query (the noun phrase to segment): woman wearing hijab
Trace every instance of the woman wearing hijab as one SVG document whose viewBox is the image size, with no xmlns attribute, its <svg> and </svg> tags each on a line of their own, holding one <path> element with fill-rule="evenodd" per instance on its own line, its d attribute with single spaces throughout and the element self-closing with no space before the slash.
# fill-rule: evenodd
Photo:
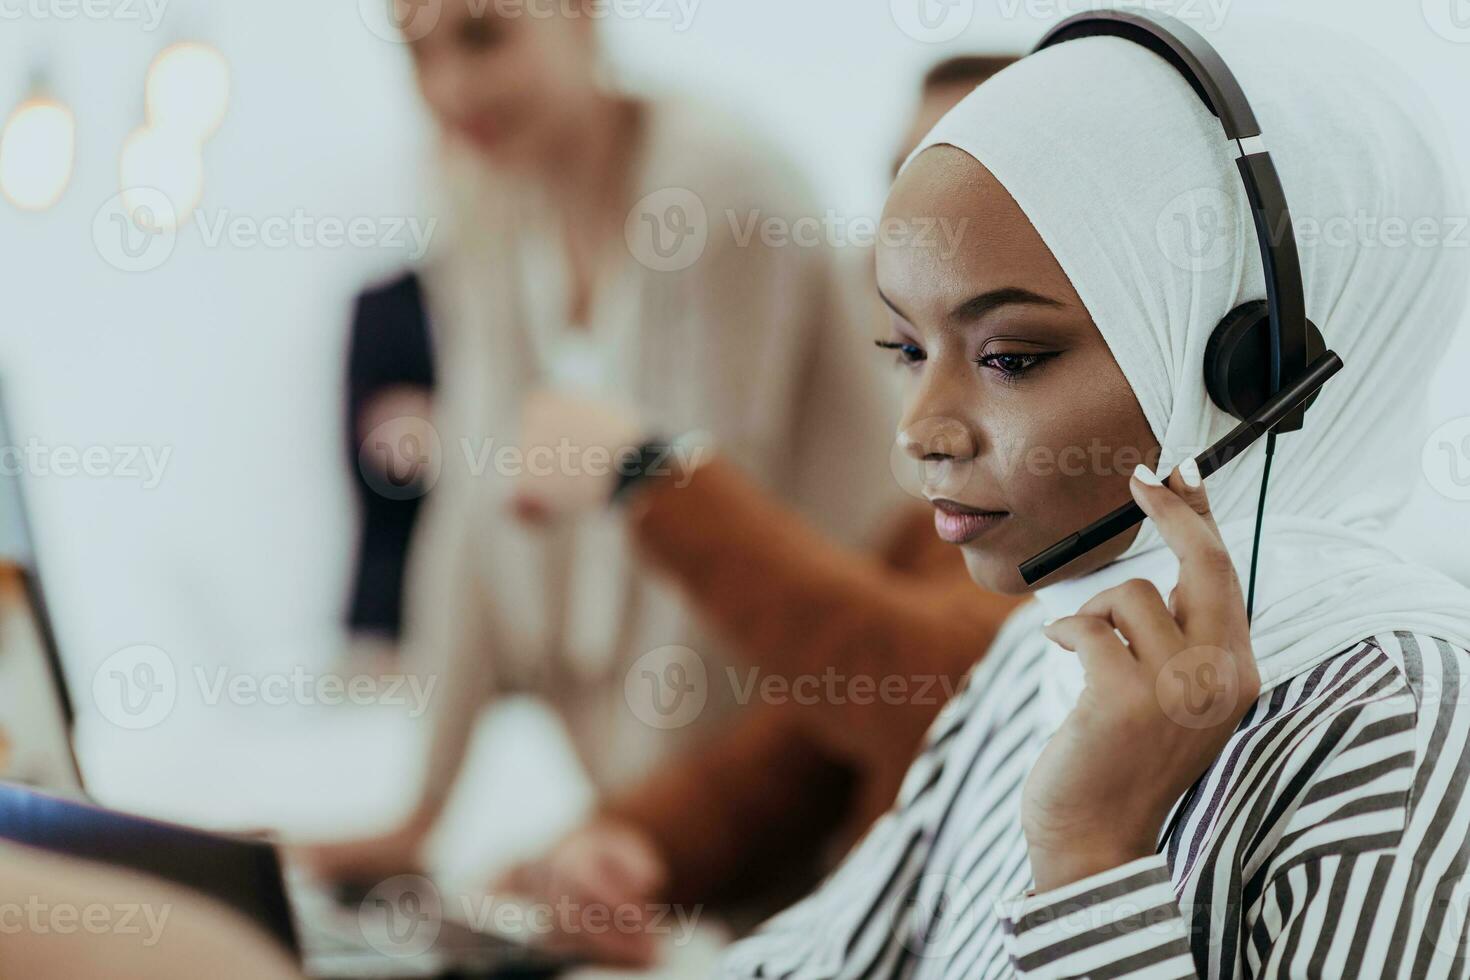
<svg viewBox="0 0 1470 980">
<path fill-rule="evenodd" d="M 1207 492 L 1191 459 L 1235 425 L 1208 397 L 1201 367 L 1212 328 L 1239 304 L 1264 297 L 1264 277 L 1248 204 L 1220 125 L 1175 68 L 1137 44 L 1105 37 L 1069 41 L 1027 58 L 980 87 L 937 126 L 895 183 L 889 217 L 970 216 L 973 232 L 952 260 L 918 247 L 881 248 L 877 269 L 909 395 L 900 442 L 939 468 L 935 521 L 941 536 L 961 546 L 974 579 L 993 590 L 1024 591 L 1017 565 L 1132 496 L 1151 520 L 1068 567 L 1017 613 L 932 728 L 893 808 L 820 890 L 729 951 L 723 977 L 1147 977 L 1466 976 L 1470 714 L 1460 702 L 1470 671 L 1470 593 L 1434 572 L 1403 563 L 1380 533 L 1415 481 L 1427 376 L 1464 311 L 1465 253 L 1424 241 L 1396 249 L 1331 229 L 1360 215 L 1413 222 L 1461 214 L 1443 149 L 1388 66 L 1344 39 L 1287 41 L 1280 31 L 1220 49 L 1253 101 L 1297 222 L 1308 313 L 1347 366 L 1275 455 L 1252 621 L 1242 592 L 1265 453 L 1261 443 L 1212 478 Z M 1058 465 L 1077 448 L 1101 447 L 1088 467 Z M 1217 221 L 1175 222 L 1202 207 Z"/>
</svg>

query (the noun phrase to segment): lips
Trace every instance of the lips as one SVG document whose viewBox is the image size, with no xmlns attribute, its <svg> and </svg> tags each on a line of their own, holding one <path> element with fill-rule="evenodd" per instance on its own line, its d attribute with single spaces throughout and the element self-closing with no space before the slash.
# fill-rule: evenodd
<svg viewBox="0 0 1470 980">
<path fill-rule="evenodd" d="M 968 543 L 1004 521 L 1010 516 L 1008 512 L 983 510 L 971 507 L 946 499 L 937 499 L 932 502 L 935 508 L 935 527 L 940 538 L 949 543 L 959 545 Z"/>
</svg>

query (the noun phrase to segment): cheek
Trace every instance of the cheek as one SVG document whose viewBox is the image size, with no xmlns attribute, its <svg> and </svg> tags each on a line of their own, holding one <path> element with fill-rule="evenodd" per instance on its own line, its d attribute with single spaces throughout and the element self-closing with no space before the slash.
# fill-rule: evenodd
<svg viewBox="0 0 1470 980">
<path fill-rule="evenodd" d="M 1071 385 L 1069 398 L 1004 417 L 996 437 L 1008 497 L 1027 529 L 1037 532 L 1029 544 L 1043 547 L 1091 522 L 1128 499 L 1128 479 L 1139 463 L 1156 464 L 1159 449 L 1130 390 L 1119 381 L 1117 385 Z"/>
</svg>

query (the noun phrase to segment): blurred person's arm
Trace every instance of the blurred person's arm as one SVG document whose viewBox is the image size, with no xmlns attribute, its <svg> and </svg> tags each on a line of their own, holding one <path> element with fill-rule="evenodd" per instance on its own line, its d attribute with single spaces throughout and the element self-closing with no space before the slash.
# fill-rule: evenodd
<svg viewBox="0 0 1470 980">
<path fill-rule="evenodd" d="M 406 417 L 427 422 L 431 417 L 435 372 L 426 310 L 419 276 L 411 272 L 361 294 L 355 304 L 348 341 L 345 393 L 346 460 L 361 508 L 355 571 L 347 613 L 347 626 L 356 635 L 390 645 L 397 641 L 401 623 L 404 573 L 411 535 L 422 510 L 422 495 L 407 487 L 404 493 L 394 484 L 401 476 L 387 469 L 396 463 L 390 441 L 421 438 L 411 427 L 400 424 Z"/>
<path fill-rule="evenodd" d="M 630 523 L 642 556 L 676 583 L 693 605 L 727 637 L 753 678 L 779 676 L 792 692 L 809 691 L 816 703 L 797 706 L 797 716 L 832 753 L 860 764 L 905 766 L 930 722 L 969 667 L 980 658 L 1018 600 L 984 592 L 970 582 L 959 552 L 938 541 L 929 515 L 905 507 L 880 554 L 860 553 L 833 543 L 721 459 L 714 459 L 683 479 L 653 479 L 631 501 Z"/>
<path fill-rule="evenodd" d="M 205 897 L 153 879 L 12 846 L 0 847 L 0 906 L 11 920 L 0 924 L 5 936 L 0 943 L 0 979 L 64 978 L 68 980 L 195 980 L 203 975 L 218 980 L 299 980 L 302 975 L 283 950 L 243 918 Z"/>
<path fill-rule="evenodd" d="M 721 735 L 679 757 L 638 784 L 604 802 L 591 822 L 625 827 L 644 835 L 662 863 L 664 878 L 656 900 L 690 906 L 736 902 L 780 887 L 783 870 L 793 879 L 817 873 L 833 842 L 833 830 L 845 822 L 857 788 L 857 772 L 823 752 L 787 707 L 765 707 L 742 713 Z"/>
<path fill-rule="evenodd" d="M 964 674 L 982 654 L 1017 601 L 988 595 L 973 585 L 956 550 L 939 541 L 924 510 L 905 507 L 876 555 L 836 546 L 748 480 L 731 463 L 716 458 L 692 472 L 649 480 L 630 502 L 632 531 L 647 559 L 682 586 L 692 604 L 724 631 L 760 689 L 761 678 L 835 677 L 836 688 L 817 685 L 812 703 L 756 704 L 711 741 L 682 753 L 639 783 L 603 802 L 592 818 L 540 857 L 515 870 L 508 883 L 543 899 L 641 906 L 654 902 L 729 907 L 777 890 L 796 867 L 818 872 L 817 863 L 838 853 L 891 805 L 921 737 Z M 616 951 L 586 945 L 591 937 L 572 937 L 585 955 L 637 963 L 651 952 L 651 942 L 624 934 Z"/>
<path fill-rule="evenodd" d="M 650 965 L 657 957 L 660 921 L 695 916 L 711 905 L 728 914 L 755 901 L 763 908 L 788 904 L 806 891 L 831 859 L 832 832 L 848 813 L 855 784 L 855 772 L 825 755 L 785 708 L 761 708 L 743 713 L 719 734 L 688 750 L 636 786 L 605 801 L 592 816 L 536 858 L 513 867 L 492 886 L 497 891 L 584 909 L 601 908 L 623 916 L 636 912 L 643 928 L 550 935 L 547 945 L 602 963 L 637 967 Z"/>
</svg>

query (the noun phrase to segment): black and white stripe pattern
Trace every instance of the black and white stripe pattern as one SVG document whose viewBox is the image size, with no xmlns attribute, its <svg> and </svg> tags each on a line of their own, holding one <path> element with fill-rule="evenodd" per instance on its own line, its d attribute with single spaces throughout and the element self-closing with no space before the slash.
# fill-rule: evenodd
<svg viewBox="0 0 1470 980">
<path fill-rule="evenodd" d="M 962 692 L 937 719 L 893 809 L 817 892 L 730 950 L 721 977 L 803 978 L 1170 977 L 1467 977 L 1470 904 L 1470 806 L 1465 795 L 1470 753 L 1470 654 L 1435 638 L 1406 632 L 1373 636 L 1262 694 L 1214 765 L 1175 808 L 1156 855 L 1043 895 L 1034 895 L 1019 813 L 1022 782 L 1051 731 L 1038 697 L 1044 648 L 1020 639 L 1036 630 L 1035 616 L 1022 613 L 1007 628 Z"/>
</svg>

